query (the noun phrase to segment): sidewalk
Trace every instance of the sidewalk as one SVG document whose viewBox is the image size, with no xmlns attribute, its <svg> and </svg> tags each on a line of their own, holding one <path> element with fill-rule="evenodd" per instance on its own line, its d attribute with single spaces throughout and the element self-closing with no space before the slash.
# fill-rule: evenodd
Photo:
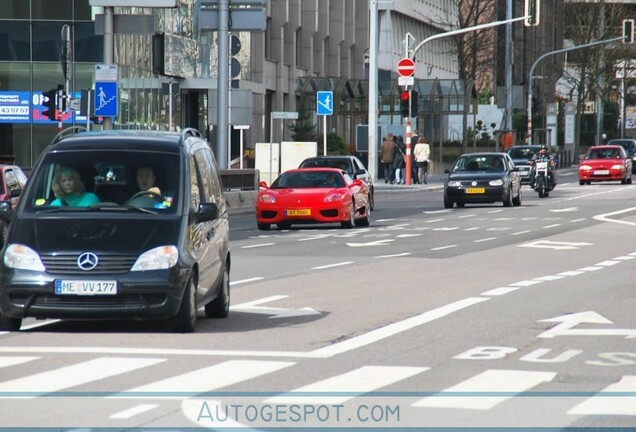
<svg viewBox="0 0 636 432">
<path fill-rule="evenodd" d="M 384 183 L 384 179 L 379 179 L 374 185 L 375 191 L 379 193 L 384 192 L 411 192 L 427 190 L 435 190 L 442 189 L 445 181 L 448 177 L 448 174 L 440 174 L 436 175 L 428 175 L 427 184 L 413 184 L 409 185 Z"/>
</svg>

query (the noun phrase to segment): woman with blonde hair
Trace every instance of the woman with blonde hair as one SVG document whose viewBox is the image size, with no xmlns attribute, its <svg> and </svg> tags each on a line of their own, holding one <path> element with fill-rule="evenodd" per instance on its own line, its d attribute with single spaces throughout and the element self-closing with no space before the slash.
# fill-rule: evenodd
<svg viewBox="0 0 636 432">
<path fill-rule="evenodd" d="M 52 188 L 56 198 L 50 205 L 55 206 L 89 207 L 99 202 L 99 198 L 93 193 L 85 191 L 85 187 L 78 172 L 71 168 L 63 167 L 58 169 L 54 176 Z"/>
</svg>

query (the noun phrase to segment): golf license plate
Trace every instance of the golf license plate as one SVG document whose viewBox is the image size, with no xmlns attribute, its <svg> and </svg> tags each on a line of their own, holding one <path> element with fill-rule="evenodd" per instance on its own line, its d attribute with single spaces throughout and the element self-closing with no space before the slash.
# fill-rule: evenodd
<svg viewBox="0 0 636 432">
<path fill-rule="evenodd" d="M 466 189 L 466 193 L 469 194 L 484 194 L 485 192 L 485 188 L 480 188 L 470 187 Z"/>
<path fill-rule="evenodd" d="M 117 295 L 117 281 L 111 280 L 55 280 L 55 295 L 82 295 L 86 296 L 95 295 Z"/>
<path fill-rule="evenodd" d="M 311 215 L 311 210 L 309 209 L 289 209 L 287 210 L 286 211 L 286 216 L 307 216 Z"/>
</svg>

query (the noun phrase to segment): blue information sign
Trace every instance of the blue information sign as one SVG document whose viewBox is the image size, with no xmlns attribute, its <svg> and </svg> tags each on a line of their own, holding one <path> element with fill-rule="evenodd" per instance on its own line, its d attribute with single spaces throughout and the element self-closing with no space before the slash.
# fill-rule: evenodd
<svg viewBox="0 0 636 432">
<path fill-rule="evenodd" d="M 96 116 L 115 117 L 118 115 L 118 89 L 117 82 L 102 81 L 102 82 L 95 82 L 94 111 Z"/>
<path fill-rule="evenodd" d="M 333 91 L 317 91 L 317 115 L 333 115 Z"/>
</svg>

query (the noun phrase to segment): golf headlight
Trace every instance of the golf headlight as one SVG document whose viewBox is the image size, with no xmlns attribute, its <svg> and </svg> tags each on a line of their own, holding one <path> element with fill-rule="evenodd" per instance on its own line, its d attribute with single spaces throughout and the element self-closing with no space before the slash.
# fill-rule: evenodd
<svg viewBox="0 0 636 432">
<path fill-rule="evenodd" d="M 497 180 L 491 180 L 489 183 L 490 186 L 502 186 L 504 184 L 503 180 L 499 179 L 495 179 Z"/>
<path fill-rule="evenodd" d="M 447 186 L 450 187 L 456 188 L 461 186 L 461 182 L 459 181 L 449 181 L 448 183 L 447 181 Z"/>
</svg>

